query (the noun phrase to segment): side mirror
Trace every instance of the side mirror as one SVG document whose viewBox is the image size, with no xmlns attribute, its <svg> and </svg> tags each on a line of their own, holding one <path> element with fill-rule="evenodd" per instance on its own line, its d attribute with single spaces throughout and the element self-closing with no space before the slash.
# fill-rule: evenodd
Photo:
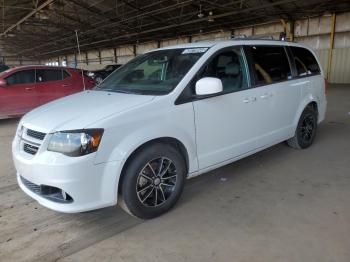
<svg viewBox="0 0 350 262">
<path fill-rule="evenodd" d="M 8 84 L 6 80 L 4 79 L 0 79 L 0 87 L 6 87 Z"/>
<path fill-rule="evenodd" d="M 196 82 L 195 90 L 197 95 L 208 95 L 215 94 L 219 93 L 223 91 L 222 81 L 220 79 L 212 77 L 204 77 Z"/>
</svg>

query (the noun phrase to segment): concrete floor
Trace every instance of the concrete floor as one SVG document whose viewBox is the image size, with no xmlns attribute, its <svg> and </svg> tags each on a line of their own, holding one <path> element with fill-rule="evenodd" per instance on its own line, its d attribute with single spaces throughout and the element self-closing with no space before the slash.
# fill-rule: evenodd
<svg viewBox="0 0 350 262">
<path fill-rule="evenodd" d="M 10 154 L 10 143 L 15 131 L 16 120 L 2 120 L 0 124 L 0 261 L 174 261 L 244 261 L 248 262 L 275 261 L 327 261 L 350 262 L 350 86 L 332 86 L 328 92 L 329 107 L 326 121 L 321 125 L 315 143 L 311 148 L 301 151 L 293 150 L 284 144 L 280 144 L 250 157 L 188 181 L 183 196 L 177 206 L 167 214 L 151 221 L 142 221 L 132 218 L 115 207 L 79 214 L 60 214 L 42 207 L 22 192 L 16 184 L 15 173 Z"/>
</svg>

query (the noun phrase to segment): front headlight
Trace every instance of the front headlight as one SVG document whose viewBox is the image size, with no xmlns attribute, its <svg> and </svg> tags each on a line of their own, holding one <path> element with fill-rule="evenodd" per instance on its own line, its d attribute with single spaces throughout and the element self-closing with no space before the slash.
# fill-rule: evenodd
<svg viewBox="0 0 350 262">
<path fill-rule="evenodd" d="M 89 72 L 86 74 L 90 77 L 93 77 L 95 74 L 93 72 Z"/>
<path fill-rule="evenodd" d="M 73 156 L 73 157 L 86 155 L 91 153 L 97 151 L 99 145 L 103 134 L 104 129 L 86 129 L 88 130 L 83 130 L 65 131 L 57 132 L 53 134 L 49 142 L 47 150 L 50 151 L 62 153 L 69 156 Z"/>
</svg>

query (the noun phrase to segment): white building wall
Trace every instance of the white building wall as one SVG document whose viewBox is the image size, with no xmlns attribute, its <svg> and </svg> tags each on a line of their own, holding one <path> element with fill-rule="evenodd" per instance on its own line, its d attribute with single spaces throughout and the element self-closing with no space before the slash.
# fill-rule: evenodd
<svg viewBox="0 0 350 262">
<path fill-rule="evenodd" d="M 156 42 L 151 42 L 147 43 L 141 44 L 136 45 L 136 55 L 142 54 L 149 51 L 157 48 L 158 47 L 158 43 Z"/>
<path fill-rule="evenodd" d="M 333 83 L 350 83 L 350 48 L 338 48 L 333 50 L 333 54 L 330 82 Z"/>
<path fill-rule="evenodd" d="M 174 45 L 188 43 L 190 39 L 189 37 L 178 37 L 180 38 L 172 39 L 166 39 L 161 41 L 160 43 L 160 47 L 164 47 Z"/>
</svg>

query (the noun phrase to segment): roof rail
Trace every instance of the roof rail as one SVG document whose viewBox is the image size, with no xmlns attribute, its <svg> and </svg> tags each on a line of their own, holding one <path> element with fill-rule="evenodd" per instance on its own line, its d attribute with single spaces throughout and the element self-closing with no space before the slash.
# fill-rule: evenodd
<svg viewBox="0 0 350 262">
<path fill-rule="evenodd" d="M 231 40 L 243 40 L 241 39 L 248 40 L 276 40 L 272 35 L 268 36 L 267 35 L 255 36 L 249 36 L 242 34 L 244 35 L 233 35 L 231 36 Z"/>
<path fill-rule="evenodd" d="M 224 36 L 220 37 L 210 37 L 199 39 L 193 41 L 193 43 L 201 42 L 210 41 L 221 41 L 230 39 L 230 37 Z"/>
</svg>

